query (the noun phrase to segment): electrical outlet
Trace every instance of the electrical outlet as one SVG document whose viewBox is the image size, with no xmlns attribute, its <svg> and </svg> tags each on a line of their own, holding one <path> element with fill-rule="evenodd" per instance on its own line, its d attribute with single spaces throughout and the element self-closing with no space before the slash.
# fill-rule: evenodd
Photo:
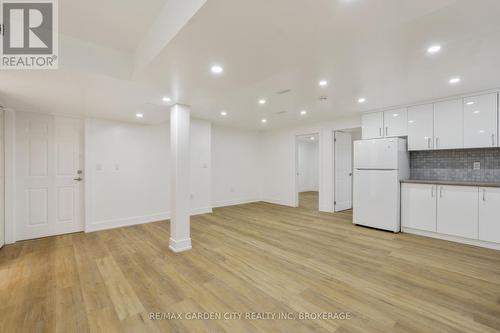
<svg viewBox="0 0 500 333">
<path fill-rule="evenodd" d="M 474 162 L 473 165 L 473 170 L 480 170 L 481 168 L 481 163 L 479 162 Z"/>
</svg>

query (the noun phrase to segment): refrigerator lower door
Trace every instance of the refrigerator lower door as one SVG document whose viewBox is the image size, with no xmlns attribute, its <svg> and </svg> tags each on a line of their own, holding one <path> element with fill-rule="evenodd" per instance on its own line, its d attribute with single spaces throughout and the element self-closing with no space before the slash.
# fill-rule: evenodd
<svg viewBox="0 0 500 333">
<path fill-rule="evenodd" d="M 399 208 L 400 200 L 400 190 L 398 175 L 398 170 L 355 170 L 354 176 L 353 199 L 353 224 L 360 225 L 396 232 L 400 232 L 400 212 Z"/>
</svg>

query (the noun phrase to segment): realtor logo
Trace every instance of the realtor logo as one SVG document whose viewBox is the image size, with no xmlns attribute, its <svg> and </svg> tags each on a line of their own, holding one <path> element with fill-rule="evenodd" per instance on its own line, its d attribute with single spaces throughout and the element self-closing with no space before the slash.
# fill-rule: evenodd
<svg viewBox="0 0 500 333">
<path fill-rule="evenodd" d="M 57 21 L 58 17 L 56 0 L 0 0 L 2 14 L 1 59 L 0 68 L 5 69 L 57 69 L 58 65 L 58 48 Z"/>
</svg>

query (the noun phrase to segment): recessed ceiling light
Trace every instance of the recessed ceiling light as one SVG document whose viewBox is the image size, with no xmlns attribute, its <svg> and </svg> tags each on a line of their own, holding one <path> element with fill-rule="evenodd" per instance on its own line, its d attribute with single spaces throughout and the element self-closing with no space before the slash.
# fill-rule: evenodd
<svg viewBox="0 0 500 333">
<path fill-rule="evenodd" d="M 414 122 L 414 120 L 409 120 L 408 123 L 413 124 Z"/>
<path fill-rule="evenodd" d="M 465 103 L 468 105 L 473 105 L 476 103 L 472 101 Z"/>
<path fill-rule="evenodd" d="M 450 84 L 457 84 L 461 82 L 461 79 L 458 77 L 453 77 L 455 78 L 451 78 L 449 81 Z"/>
<path fill-rule="evenodd" d="M 171 100 L 171 98 L 166 96 L 161 99 L 165 102 L 170 102 Z"/>
<path fill-rule="evenodd" d="M 137 113 L 136 116 L 138 118 L 142 118 L 145 116 L 141 113 Z"/>
<path fill-rule="evenodd" d="M 322 81 L 319 81 L 319 86 L 327 86 L 328 85 L 328 81 L 324 80 L 320 80 Z"/>
<path fill-rule="evenodd" d="M 399 117 L 399 114 L 395 113 L 394 115 L 393 113 L 393 117 Z"/>
<path fill-rule="evenodd" d="M 306 115 L 307 113 L 307 111 L 305 110 L 303 110 L 299 113 L 302 115 Z"/>
<path fill-rule="evenodd" d="M 478 110 L 473 111 L 474 114 L 478 114 L 481 112 Z"/>
<path fill-rule="evenodd" d="M 315 137 L 310 137 L 310 140 L 313 141 L 315 140 Z"/>
<path fill-rule="evenodd" d="M 261 99 L 257 102 L 262 105 L 266 104 L 267 101 L 265 99 Z"/>
<path fill-rule="evenodd" d="M 358 102 L 362 104 L 366 102 L 366 98 L 360 98 L 359 97 Z"/>
<path fill-rule="evenodd" d="M 227 112 L 225 111 L 221 111 L 220 114 L 222 116 L 227 116 Z"/>
<path fill-rule="evenodd" d="M 211 72 L 215 74 L 219 74 L 223 73 L 224 69 L 219 65 L 215 65 L 211 67 Z"/>
<path fill-rule="evenodd" d="M 263 119 L 260 121 L 264 124 L 267 123 L 267 119 L 263 118 L 265 119 Z"/>
<path fill-rule="evenodd" d="M 433 54 L 437 53 L 441 50 L 441 46 L 439 45 L 432 45 L 434 46 L 430 46 L 427 50 L 427 51 L 429 54 Z"/>
</svg>

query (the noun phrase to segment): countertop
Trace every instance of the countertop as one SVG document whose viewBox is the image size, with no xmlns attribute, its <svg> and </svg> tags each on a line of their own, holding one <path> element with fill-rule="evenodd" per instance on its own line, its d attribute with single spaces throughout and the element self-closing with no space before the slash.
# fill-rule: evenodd
<svg viewBox="0 0 500 333">
<path fill-rule="evenodd" d="M 492 187 L 496 187 L 500 188 L 500 183 L 492 182 L 484 182 L 462 181 L 451 181 L 429 180 L 404 180 L 400 182 L 402 183 L 425 184 L 443 185 L 458 186 L 463 186 Z"/>
</svg>

